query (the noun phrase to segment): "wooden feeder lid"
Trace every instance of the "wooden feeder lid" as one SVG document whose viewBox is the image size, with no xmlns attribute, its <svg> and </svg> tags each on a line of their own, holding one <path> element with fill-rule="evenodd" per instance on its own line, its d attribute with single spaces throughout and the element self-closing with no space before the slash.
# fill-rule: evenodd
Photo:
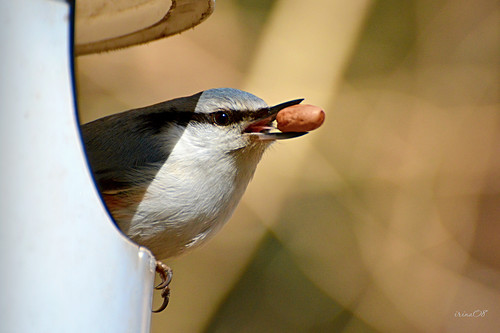
<svg viewBox="0 0 500 333">
<path fill-rule="evenodd" d="M 75 43 L 75 55 L 82 55 L 119 49 L 152 41 L 176 34 L 191 28 L 202 22 L 213 12 L 215 5 L 215 0 L 122 0 L 118 1 L 100 0 L 78 0 L 76 4 Z"/>
</svg>

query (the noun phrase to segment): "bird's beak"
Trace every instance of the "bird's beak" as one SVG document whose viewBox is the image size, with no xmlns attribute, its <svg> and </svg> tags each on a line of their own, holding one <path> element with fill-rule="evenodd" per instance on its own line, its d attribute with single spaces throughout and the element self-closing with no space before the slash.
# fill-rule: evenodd
<svg viewBox="0 0 500 333">
<path fill-rule="evenodd" d="M 259 117 L 247 127 L 246 126 L 245 133 L 258 137 L 256 138 L 259 140 L 264 141 L 293 138 L 307 134 L 307 132 L 271 132 L 271 130 L 277 130 L 277 128 L 271 126 L 272 122 L 276 119 L 278 112 L 283 109 L 295 105 L 299 104 L 305 99 L 297 99 L 286 102 L 261 110 L 255 114 Z"/>
</svg>

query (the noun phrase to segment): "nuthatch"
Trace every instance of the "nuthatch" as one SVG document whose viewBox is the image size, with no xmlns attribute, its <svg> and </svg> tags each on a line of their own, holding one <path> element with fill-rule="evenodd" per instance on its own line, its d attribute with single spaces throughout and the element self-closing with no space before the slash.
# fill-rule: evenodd
<svg viewBox="0 0 500 333">
<path fill-rule="evenodd" d="M 178 255 L 201 244 L 217 232 L 230 217 L 242 196 L 265 150 L 275 140 L 294 138 L 306 132 L 277 132 L 271 125 L 280 110 L 300 103 L 302 98 L 270 107 L 261 99 L 249 93 L 236 89 L 222 88 L 207 90 L 188 97 L 179 98 L 150 106 L 124 112 L 93 121 L 82 126 L 82 132 L 89 162 L 102 197 L 119 228 L 135 242 L 150 249 L 157 258 L 162 259 Z M 170 275 L 163 275 L 164 279 L 170 279 Z"/>
</svg>

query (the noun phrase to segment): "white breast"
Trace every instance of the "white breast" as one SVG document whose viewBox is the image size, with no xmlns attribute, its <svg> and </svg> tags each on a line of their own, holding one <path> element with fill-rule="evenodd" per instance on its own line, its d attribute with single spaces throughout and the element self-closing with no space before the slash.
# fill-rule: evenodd
<svg viewBox="0 0 500 333">
<path fill-rule="evenodd" d="M 209 149 L 193 149 L 192 141 L 180 139 L 174 147 L 168 159 L 149 186 L 130 224 L 127 234 L 136 242 L 149 248 L 155 255 L 159 259 L 177 255 L 192 247 L 199 245 L 220 229 L 229 218 L 236 207 L 253 175 L 264 148 L 255 150 L 217 153 Z"/>
</svg>

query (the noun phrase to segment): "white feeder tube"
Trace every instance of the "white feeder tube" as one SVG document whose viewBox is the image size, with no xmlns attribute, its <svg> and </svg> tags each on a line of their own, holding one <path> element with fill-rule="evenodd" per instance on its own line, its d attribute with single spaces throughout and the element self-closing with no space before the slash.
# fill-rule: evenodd
<svg viewBox="0 0 500 333">
<path fill-rule="evenodd" d="M 77 125 L 71 76 L 70 31 L 70 9 L 67 2 L 50 0 L 1 0 L 0 5 L 0 48 L 0 189 L 0 332 L 121 332 L 149 332 L 155 260 L 150 252 L 134 244 L 120 234 L 110 219 L 99 197 L 87 166 Z"/>
</svg>

